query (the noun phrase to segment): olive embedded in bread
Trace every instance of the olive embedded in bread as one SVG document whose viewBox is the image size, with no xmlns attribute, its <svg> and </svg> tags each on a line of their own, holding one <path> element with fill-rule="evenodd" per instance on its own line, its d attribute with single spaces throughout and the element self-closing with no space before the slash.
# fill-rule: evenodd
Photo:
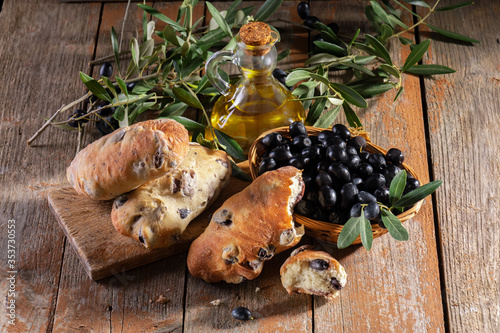
<svg viewBox="0 0 500 333">
<path fill-rule="evenodd" d="M 280 270 L 281 280 L 283 285 L 289 294 L 296 293 L 303 293 L 331 298 L 336 297 L 341 289 L 346 285 L 347 274 L 341 264 L 329 254 L 322 251 L 314 251 L 310 245 L 305 245 L 293 251 L 291 255 L 282 266 Z"/>
<path fill-rule="evenodd" d="M 302 180 L 301 171 L 293 167 L 288 166 L 267 172 L 255 179 L 253 183 L 243 190 L 230 198 L 215 212 L 209 225 L 202 235 L 193 242 L 189 250 L 187 261 L 188 268 L 191 274 L 208 282 L 214 282 L 225 281 L 229 283 L 238 283 L 256 278 L 261 272 L 264 261 L 271 259 L 274 255 L 294 246 L 299 242 L 304 232 L 304 227 L 295 225 L 292 214 L 294 206 L 302 199 L 305 185 Z M 231 215 L 231 223 L 226 222 L 227 215 Z"/>
</svg>

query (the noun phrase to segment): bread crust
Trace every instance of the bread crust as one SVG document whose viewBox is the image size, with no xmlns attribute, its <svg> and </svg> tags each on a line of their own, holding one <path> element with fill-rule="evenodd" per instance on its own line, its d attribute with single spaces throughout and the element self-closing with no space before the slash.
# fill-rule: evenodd
<svg viewBox="0 0 500 333">
<path fill-rule="evenodd" d="M 112 210 L 111 217 L 115 229 L 122 234 L 141 242 L 144 246 L 151 249 L 170 246 L 177 242 L 190 222 L 212 204 L 229 181 L 231 173 L 231 162 L 224 151 L 214 150 L 190 142 L 188 154 L 185 159 L 173 172 L 143 184 L 138 188 L 115 199 Z"/>
<path fill-rule="evenodd" d="M 282 283 L 289 294 L 298 293 L 304 293 L 312 295 L 323 296 L 327 298 L 334 298 L 339 295 L 339 290 L 345 286 L 347 279 L 347 274 L 341 264 L 328 253 L 323 251 L 315 251 L 311 245 L 304 245 L 294 250 L 281 267 L 280 272 Z M 311 262 L 316 260 L 324 260 L 327 264 L 327 268 L 323 270 L 311 269 Z M 305 282 L 306 279 L 302 276 L 296 276 L 300 274 L 306 275 L 305 270 L 309 270 L 309 274 L 316 274 L 315 280 L 316 284 Z M 334 284 L 335 288 L 332 285 L 332 278 L 335 278 Z"/>
<path fill-rule="evenodd" d="M 209 225 L 203 234 L 192 243 L 188 255 L 187 262 L 190 273 L 197 278 L 201 278 L 208 282 L 214 282 L 225 281 L 229 283 L 240 283 L 246 279 L 250 280 L 256 278 L 261 272 L 263 262 L 270 259 L 276 254 L 294 246 L 299 242 L 304 232 L 304 228 L 295 226 L 292 215 L 294 206 L 302 197 L 305 185 L 302 180 L 301 171 L 293 167 L 284 167 L 274 171 L 267 172 L 259 177 L 250 185 L 241 192 L 228 199 L 213 215 Z"/>
<path fill-rule="evenodd" d="M 78 153 L 67 170 L 67 179 L 79 194 L 98 200 L 109 200 L 134 189 L 146 182 L 152 180 L 172 171 L 180 164 L 187 154 L 189 138 L 188 133 L 184 126 L 173 120 L 167 119 L 156 119 L 139 123 L 119 129 L 95 141 Z"/>
</svg>

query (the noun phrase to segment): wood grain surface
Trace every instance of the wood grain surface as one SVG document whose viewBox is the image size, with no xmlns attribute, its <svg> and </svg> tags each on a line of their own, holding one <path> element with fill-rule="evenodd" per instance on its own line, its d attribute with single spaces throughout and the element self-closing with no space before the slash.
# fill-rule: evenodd
<svg viewBox="0 0 500 333">
<path fill-rule="evenodd" d="M 500 10 L 497 2 L 479 1 L 472 6 L 453 12 L 444 12 L 431 17 L 430 24 L 467 35 L 480 41 L 480 44 L 458 43 L 435 34 L 424 28 L 421 34 L 421 39 L 432 39 L 431 50 L 423 63 L 445 65 L 457 70 L 455 74 L 425 78 L 425 105 L 429 126 L 429 136 L 434 178 L 444 180 L 443 188 L 436 193 L 437 212 L 444 278 L 444 293 L 450 332 L 500 332 L 500 272 L 498 265 L 500 254 L 500 233 L 498 229 L 498 218 L 500 214 L 500 157 L 497 146 L 500 135 L 500 59 L 498 55 L 500 44 L 498 29 L 498 17 Z M 444 1 L 443 5 L 450 4 L 454 1 Z"/>
<path fill-rule="evenodd" d="M 404 94 L 394 103 L 395 91 L 369 100 L 369 108 L 356 110 L 375 143 L 386 148 L 399 147 L 424 183 L 438 178 L 445 182 L 433 198 L 427 198 L 419 214 L 405 224 L 411 234 L 408 242 L 396 242 L 388 234 L 376 239 L 370 253 L 358 245 L 340 251 L 305 237 L 301 242 L 326 247 L 346 268 L 348 281 L 339 298 L 328 302 L 321 298 L 304 295 L 288 296 L 281 285 L 277 272 L 290 252 L 282 253 L 266 264 L 260 278 L 239 285 L 209 284 L 193 278 L 187 271 L 185 252 L 96 281 L 90 280 L 85 269 L 51 212 L 47 200 L 48 190 L 66 186 L 65 171 L 75 154 L 78 136 L 51 127 L 37 139 L 34 147 L 27 147 L 26 141 L 56 109 L 86 92 L 78 77 L 79 70 L 98 77 L 99 66 L 88 66 L 90 60 L 112 53 L 109 33 L 111 26 L 120 31 L 127 2 L 67 3 L 56 1 L 5 0 L 0 12 L 0 71 L 3 79 L 0 91 L 0 233 L 1 291 L 5 299 L 9 286 L 7 268 L 7 220 L 16 220 L 16 326 L 8 326 L 6 306 L 0 307 L 0 331 L 15 332 L 389 332 L 500 332 L 500 236 L 496 223 L 500 212 L 500 159 L 496 151 L 496 141 L 499 136 L 500 77 L 498 19 L 500 7 L 493 1 L 481 1 L 460 11 L 433 14 L 432 24 L 479 39 L 481 44 L 456 44 L 423 28 L 404 37 L 418 40 L 433 39 L 429 54 L 422 62 L 451 66 L 457 73 L 429 78 L 404 75 Z M 283 39 L 277 50 L 291 49 L 291 56 L 277 65 L 284 69 L 301 66 L 311 48 L 310 41 L 315 34 L 282 20 L 300 23 L 295 7 L 301 1 L 286 1 L 270 21 L 279 28 Z M 352 35 L 358 26 L 365 32 L 372 31 L 364 17 L 364 8 L 370 1 L 310 1 L 311 13 L 327 23 L 336 22 L 345 36 Z M 141 34 L 141 13 L 133 2 L 124 32 L 123 48 L 127 48 L 130 38 Z M 248 306 L 256 319 L 245 323 L 234 320 L 230 314 L 234 306 Z M 147 2 L 170 17 L 174 17 L 180 1 Z M 410 49 L 392 42 L 390 52 L 401 66 Z M 83 147 L 99 136 L 93 126 L 88 126 L 82 138 Z M 211 18 L 205 4 L 201 1 L 194 16 Z M 230 5 L 227 1 L 210 1 L 219 11 Z M 345 72 L 339 72 L 332 80 L 350 79 Z M 245 1 L 244 5 L 261 5 L 263 1 Z M 411 19 L 405 15 L 405 23 L 412 24 Z M 443 0 L 442 5 L 455 2 Z"/>
<path fill-rule="evenodd" d="M 111 219 L 111 213 L 113 201 L 98 201 L 82 197 L 71 187 L 64 187 L 51 190 L 48 194 L 48 202 L 63 231 L 79 258 L 86 271 L 91 279 L 97 280 L 177 254 L 187 251 L 191 242 L 201 234 L 208 224 L 211 214 L 227 200 L 230 196 L 243 190 L 250 183 L 232 178 L 215 202 L 191 222 L 183 233 L 181 239 L 172 247 L 153 249 L 147 249 L 134 239 L 122 235 L 114 229 Z M 248 162 L 241 165 L 248 170 Z"/>
</svg>

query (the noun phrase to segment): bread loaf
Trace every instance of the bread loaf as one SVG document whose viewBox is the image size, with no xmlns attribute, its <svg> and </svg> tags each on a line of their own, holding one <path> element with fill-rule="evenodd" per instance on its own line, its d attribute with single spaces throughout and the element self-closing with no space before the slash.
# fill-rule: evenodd
<svg viewBox="0 0 500 333">
<path fill-rule="evenodd" d="M 114 227 L 122 234 L 133 238 L 141 242 L 147 248 L 167 247 L 178 241 L 189 223 L 209 206 L 217 197 L 222 189 L 228 183 L 231 173 L 231 164 L 225 152 L 218 150 L 213 150 L 191 142 L 186 158 L 173 172 L 144 184 L 132 191 L 122 195 L 115 199 L 111 215 Z"/>
<path fill-rule="evenodd" d="M 67 170 L 67 179 L 79 194 L 98 200 L 109 200 L 134 189 L 146 182 L 159 177 L 173 170 L 180 164 L 187 154 L 189 138 L 188 133 L 184 126 L 171 119 L 157 119 L 139 123 L 119 129 L 97 140 L 78 153 Z"/>
<path fill-rule="evenodd" d="M 302 197 L 305 187 L 300 170 L 290 166 L 267 172 L 259 177 L 250 185 L 241 192 L 229 198 L 213 215 L 208 227 L 203 234 L 193 242 L 189 250 L 187 261 L 189 271 L 194 276 L 209 282 L 225 281 L 229 283 L 240 283 L 246 279 L 250 280 L 256 278 L 261 272 L 263 262 L 270 259 L 275 254 L 292 247 L 298 243 L 304 233 L 303 226 L 296 227 L 292 215 L 294 206 Z"/>
<path fill-rule="evenodd" d="M 338 296 L 340 290 L 345 286 L 347 279 L 347 274 L 339 262 L 326 252 L 320 251 L 314 251 L 310 245 L 305 245 L 293 251 L 291 255 L 282 266 L 280 270 L 281 280 L 283 285 L 289 294 L 296 293 L 303 293 L 331 298 Z"/>
</svg>

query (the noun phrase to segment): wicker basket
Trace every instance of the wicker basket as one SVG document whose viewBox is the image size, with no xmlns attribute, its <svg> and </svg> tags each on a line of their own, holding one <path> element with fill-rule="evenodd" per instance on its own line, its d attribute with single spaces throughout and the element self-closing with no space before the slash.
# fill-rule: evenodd
<svg viewBox="0 0 500 333">
<path fill-rule="evenodd" d="M 336 224 L 322 221 L 318 221 L 295 213 L 294 216 L 297 223 L 303 224 L 306 228 L 306 233 L 313 237 L 332 244 L 336 244 L 343 225 Z M 265 149 L 261 142 L 262 138 L 266 135 L 273 132 L 278 132 L 284 137 L 290 137 L 288 127 L 280 127 L 263 133 L 258 137 L 250 148 L 248 155 L 251 175 L 253 179 L 258 178 L 258 167 Z M 371 153 L 380 153 L 385 155 L 387 151 L 371 142 L 366 132 L 354 129 L 350 129 L 353 135 L 361 135 L 368 141 L 365 150 Z M 422 205 L 423 201 L 422 199 L 410 209 L 397 216 L 401 222 L 407 221 L 417 214 Z M 382 228 L 377 224 L 371 224 L 373 236 L 375 238 L 387 233 L 386 229 Z M 309 136 L 316 136 L 326 129 L 306 126 Z M 416 174 L 407 164 L 403 163 L 402 166 L 407 173 L 418 179 Z M 360 244 L 361 240 L 359 236 L 352 244 Z"/>
</svg>

